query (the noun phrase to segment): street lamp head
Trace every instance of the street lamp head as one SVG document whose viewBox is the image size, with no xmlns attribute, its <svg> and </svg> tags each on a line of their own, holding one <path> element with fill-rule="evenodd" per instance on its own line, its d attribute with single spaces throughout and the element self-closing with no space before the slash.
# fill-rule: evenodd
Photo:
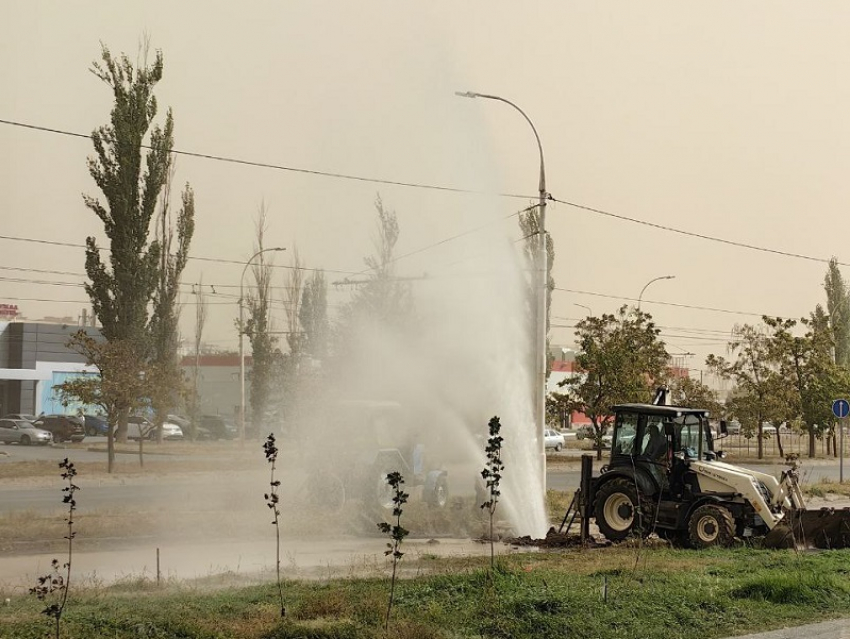
<svg viewBox="0 0 850 639">
<path fill-rule="evenodd" d="M 456 96 L 470 98 L 475 98 L 479 97 L 480 94 L 471 91 L 463 92 L 456 91 L 455 94 Z"/>
</svg>

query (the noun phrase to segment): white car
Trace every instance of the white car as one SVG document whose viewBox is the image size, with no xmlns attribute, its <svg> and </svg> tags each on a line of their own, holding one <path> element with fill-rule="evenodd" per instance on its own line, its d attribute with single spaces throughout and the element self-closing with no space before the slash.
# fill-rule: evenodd
<svg viewBox="0 0 850 639">
<path fill-rule="evenodd" d="M 154 425 L 142 417 L 131 416 L 128 420 L 128 439 L 133 440 L 138 440 L 142 438 L 149 439 L 156 439 L 156 430 Z M 169 422 L 164 422 L 162 426 L 162 434 L 163 440 L 182 440 L 184 436 L 182 429 L 179 425 Z"/>
<path fill-rule="evenodd" d="M 544 432 L 544 437 L 545 449 L 553 449 L 557 452 L 561 451 L 565 446 L 565 440 L 563 435 L 556 430 L 546 429 Z"/>
</svg>

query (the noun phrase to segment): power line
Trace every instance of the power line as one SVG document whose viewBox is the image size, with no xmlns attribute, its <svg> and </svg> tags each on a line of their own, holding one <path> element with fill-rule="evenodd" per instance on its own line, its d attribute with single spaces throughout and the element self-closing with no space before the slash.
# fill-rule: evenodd
<svg viewBox="0 0 850 639">
<path fill-rule="evenodd" d="M 653 304 L 698 310 L 708 311 L 729 314 L 761 317 L 765 315 L 772 317 L 778 317 L 782 319 L 793 319 L 771 314 L 751 312 L 700 306 L 669 302 L 642 299 L 643 304 Z M 579 290 L 562 288 L 555 287 L 554 290 L 557 291 L 583 295 L 634 302 L 639 301 L 635 298 Z"/>
<path fill-rule="evenodd" d="M 497 193 L 446 186 L 414 182 L 407 182 L 325 171 L 315 170 L 228 157 L 224 156 L 173 149 L 169 150 L 173 154 L 246 166 L 276 170 L 329 178 L 386 185 L 454 193 L 497 196 L 511 198 L 532 199 L 537 196 L 506 193 Z M 4 124 L 17 127 L 72 137 L 91 140 L 93 136 L 85 134 L 15 121 L 0 119 L 0 124 Z M 141 148 L 151 149 L 150 145 L 140 144 Z"/>
<path fill-rule="evenodd" d="M 549 196 L 549 200 L 592 213 L 657 229 L 682 235 L 715 242 L 756 251 L 822 263 L 830 263 L 829 259 L 816 257 L 764 247 L 684 230 L 613 213 L 605 210 L 559 199 Z M 836 262 L 840 266 L 850 266 L 850 263 Z"/>
<path fill-rule="evenodd" d="M 0 235 L 0 240 L 16 241 L 27 243 L 74 248 L 81 248 L 86 249 L 85 245 L 81 244 L 15 236 Z M 245 261 L 234 260 L 222 258 L 215 258 L 195 256 L 190 256 L 186 259 L 197 261 L 238 265 L 244 267 Z M 339 270 L 325 269 L 305 267 L 301 266 L 297 269 L 307 271 L 320 271 L 348 275 L 356 275 L 358 272 Z M 271 264 L 267 264 L 271 268 L 279 268 L 291 270 L 296 270 L 294 266 Z M 100 247 L 100 251 L 110 252 L 110 248 Z"/>
</svg>

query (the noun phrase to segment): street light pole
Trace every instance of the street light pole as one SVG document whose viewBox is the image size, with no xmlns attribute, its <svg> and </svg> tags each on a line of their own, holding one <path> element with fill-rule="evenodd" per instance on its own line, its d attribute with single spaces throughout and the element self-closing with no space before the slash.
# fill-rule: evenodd
<svg viewBox="0 0 850 639">
<path fill-rule="evenodd" d="M 240 281 L 239 312 L 239 349 L 240 371 L 240 411 L 239 430 L 240 442 L 244 444 L 245 438 L 245 368 L 244 345 L 244 279 L 248 266 L 252 263 L 254 259 L 266 252 L 276 252 L 285 251 L 285 248 L 274 247 L 259 250 L 247 261 L 243 269 Z"/>
<path fill-rule="evenodd" d="M 582 304 L 574 303 L 575 306 L 580 307 L 588 311 L 589 316 L 593 317 L 593 312 L 591 308 L 588 306 Z"/>
<path fill-rule="evenodd" d="M 535 375 L 536 387 L 532 396 L 535 420 L 538 432 L 542 472 L 541 480 L 544 496 L 546 492 L 545 419 L 546 377 L 548 367 L 547 326 L 548 258 L 546 236 L 546 212 L 547 196 L 543 148 L 537 131 L 532 121 L 522 109 L 512 102 L 498 96 L 467 91 L 469 92 L 455 92 L 458 97 L 489 99 L 502 102 L 512 107 L 522 115 L 532 129 L 539 150 L 539 161 L 538 245 L 537 258 L 538 282 L 536 314 L 536 337 L 538 352 Z"/>
<path fill-rule="evenodd" d="M 666 275 L 664 276 L 660 276 L 653 279 L 646 283 L 642 289 L 639 296 L 638 301 L 637 309 L 640 310 L 641 302 L 643 294 L 648 286 L 654 282 L 661 280 L 666 280 L 675 279 L 675 275 Z"/>
</svg>

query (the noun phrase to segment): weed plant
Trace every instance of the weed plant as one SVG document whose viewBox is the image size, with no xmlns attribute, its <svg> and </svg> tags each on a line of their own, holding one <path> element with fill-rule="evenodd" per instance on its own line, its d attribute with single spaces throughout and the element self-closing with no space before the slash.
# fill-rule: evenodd
<svg viewBox="0 0 850 639">
<path fill-rule="evenodd" d="M 485 482 L 488 500 L 481 504 L 481 508 L 486 510 L 489 516 L 489 534 L 491 570 L 495 567 L 494 530 L 494 519 L 496 508 L 500 495 L 500 483 L 504 466 L 501 459 L 501 452 L 503 439 L 500 435 L 501 424 L 498 415 L 489 420 L 489 436 L 485 450 L 487 463 L 481 474 Z"/>
<path fill-rule="evenodd" d="M 67 505 L 68 511 L 66 519 L 67 533 L 64 537 L 67 541 L 67 561 L 60 567 L 59 561 L 54 558 L 51 563 L 51 570 L 48 574 L 38 577 L 36 586 L 30 589 L 30 593 L 35 595 L 39 601 L 45 603 L 45 607 L 41 612 L 53 620 L 53 627 L 56 639 L 59 639 L 61 619 L 66 607 L 70 588 L 71 571 L 73 552 L 73 541 L 76 534 L 74 530 L 74 513 L 76 509 L 75 492 L 80 489 L 74 482 L 76 471 L 74 464 L 66 458 L 58 464 L 62 470 L 61 477 L 67 484 L 63 489 L 63 503 Z"/>
<path fill-rule="evenodd" d="M 385 631 L 388 631 L 389 621 L 394 601 L 398 564 L 404 554 L 400 549 L 403 540 L 410 532 L 400 525 L 403 507 L 409 496 L 402 488 L 405 480 L 399 471 L 388 473 L 386 480 L 393 492 L 393 517 L 395 517 L 395 525 L 383 521 L 376 524 L 382 533 L 389 535 L 390 540 L 387 544 L 387 549 L 384 554 L 392 557 L 392 571 L 390 595 L 385 618 Z"/>
<path fill-rule="evenodd" d="M 273 519 L 271 523 L 275 526 L 276 540 L 276 577 L 280 606 L 280 616 L 284 617 L 286 613 L 284 602 L 281 576 L 280 539 L 280 515 L 278 490 L 281 482 L 275 478 L 276 463 L 278 454 L 274 434 L 270 433 L 263 445 L 264 453 L 267 461 L 270 465 L 270 487 L 269 492 L 264 494 L 267 506 L 273 512 Z"/>
</svg>

